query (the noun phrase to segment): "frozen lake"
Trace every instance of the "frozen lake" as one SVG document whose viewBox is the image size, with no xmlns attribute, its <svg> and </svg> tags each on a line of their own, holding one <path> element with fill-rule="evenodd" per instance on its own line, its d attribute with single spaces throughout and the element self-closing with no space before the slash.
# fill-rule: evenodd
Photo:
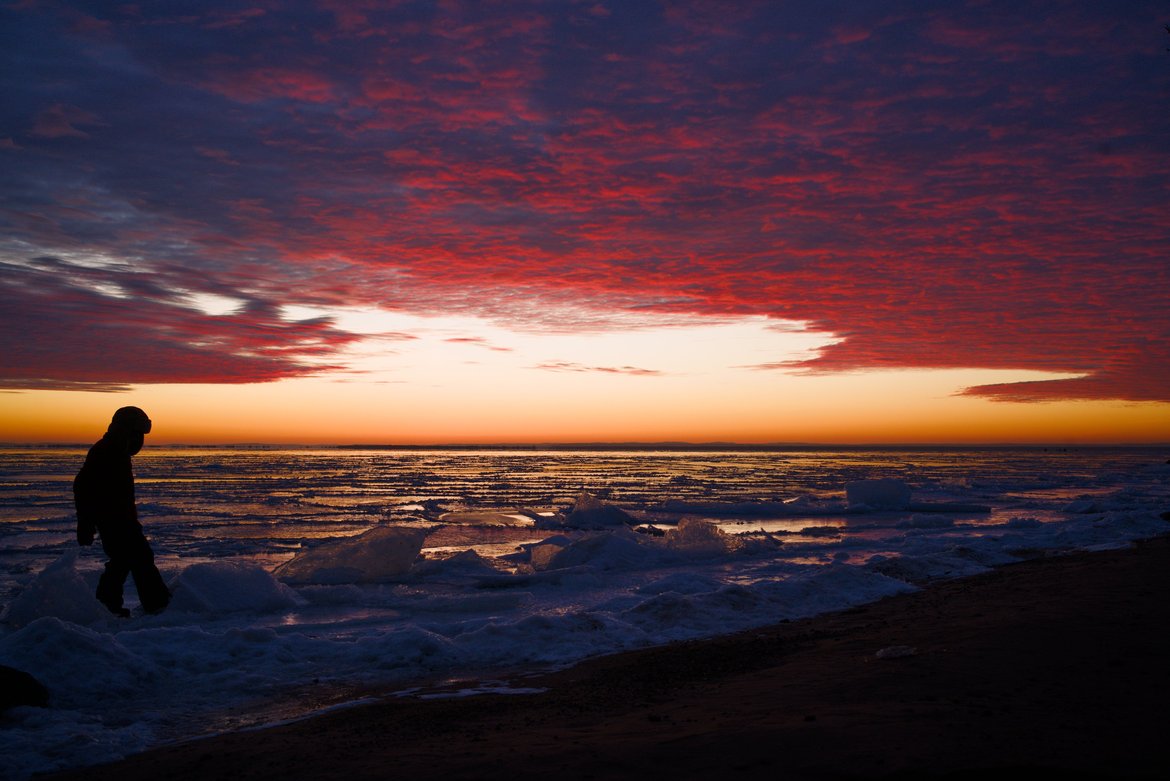
<svg viewBox="0 0 1170 781">
<path fill-rule="evenodd" d="M 375 691 L 406 691 L 459 678 L 489 680 L 505 671 L 567 664 L 587 656 L 732 631 L 841 608 L 1023 558 L 1088 548 L 1112 547 L 1170 531 L 1170 470 L 1164 450 L 1139 448 L 712 451 L 400 450 L 147 447 L 135 460 L 140 514 L 176 600 L 163 615 L 115 619 L 91 596 L 104 559 L 99 547 L 77 548 L 69 485 L 85 454 L 78 448 L 0 449 L 0 663 L 30 671 L 52 690 L 52 708 L 11 711 L 0 734 L 6 777 L 109 760 L 163 742 L 300 716 Z M 911 495 L 882 505 L 891 485 Z M 137 608 L 132 585 L 127 585 L 127 605 Z"/>
</svg>

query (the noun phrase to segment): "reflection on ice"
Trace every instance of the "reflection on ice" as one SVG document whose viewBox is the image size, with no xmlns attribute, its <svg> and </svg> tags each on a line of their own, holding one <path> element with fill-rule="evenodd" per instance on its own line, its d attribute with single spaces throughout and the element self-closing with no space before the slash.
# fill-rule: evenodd
<svg viewBox="0 0 1170 781">
<path fill-rule="evenodd" d="M 446 512 L 439 516 L 439 522 L 447 524 L 482 526 L 532 526 L 534 522 L 533 518 L 518 512 L 514 513 L 481 511 L 465 511 L 461 512 Z"/>
</svg>

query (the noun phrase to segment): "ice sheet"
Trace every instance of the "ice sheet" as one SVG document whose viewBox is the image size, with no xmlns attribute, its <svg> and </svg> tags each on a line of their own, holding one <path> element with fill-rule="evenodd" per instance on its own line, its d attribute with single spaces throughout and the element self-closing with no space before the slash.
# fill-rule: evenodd
<svg viewBox="0 0 1170 781">
<path fill-rule="evenodd" d="M 1170 467 L 1151 451 L 1006 451 L 802 453 L 419 453 L 174 451 L 140 455 L 139 477 L 143 516 L 176 599 L 163 615 L 115 619 L 92 598 L 102 559 L 100 550 L 75 548 L 63 475 L 76 470 L 79 452 L 0 453 L 3 618 L 0 622 L 0 662 L 35 674 L 51 690 L 52 708 L 11 711 L 0 734 L 6 777 L 103 761 L 167 741 L 321 709 L 368 687 L 398 690 L 478 670 L 485 680 L 501 668 L 565 664 L 592 655 L 682 639 L 714 635 L 844 607 L 1047 552 L 1110 547 L 1170 531 L 1160 514 L 1170 508 Z M 930 511 L 862 507 L 846 499 L 846 483 L 882 477 L 902 481 Z M 584 516 L 580 528 L 568 521 L 585 485 L 591 508 L 618 506 L 623 515 Z M 943 502 L 986 505 L 989 513 L 937 512 Z M 749 514 L 727 514 L 727 507 L 751 508 Z"/>
</svg>

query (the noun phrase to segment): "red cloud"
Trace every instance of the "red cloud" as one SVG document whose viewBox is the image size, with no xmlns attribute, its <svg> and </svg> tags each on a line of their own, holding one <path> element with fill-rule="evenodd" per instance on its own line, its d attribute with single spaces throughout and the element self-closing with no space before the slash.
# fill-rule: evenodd
<svg viewBox="0 0 1170 781">
<path fill-rule="evenodd" d="M 1170 171 L 1164 151 L 1170 120 L 1161 107 L 1170 79 L 1163 60 L 1135 55 L 1142 24 L 1086 4 L 1053 26 L 1044 3 L 959 3 L 944 13 L 874 6 L 844 20 L 799 13 L 782 4 L 673 4 L 659 16 L 646 7 L 492 6 L 452 3 L 429 7 L 329 0 L 322 15 L 268 6 L 264 14 L 206 11 L 195 25 L 147 17 L 159 8 L 111 14 L 101 34 L 140 58 L 143 97 L 100 104 L 101 126 L 87 89 L 121 75 L 121 62 L 72 61 L 58 39 L 59 86 L 60 111 L 0 151 L 12 165 L 2 214 L 15 262 L 70 249 L 122 260 L 164 292 L 177 286 L 268 302 L 458 311 L 553 329 L 546 303 L 588 306 L 601 313 L 759 315 L 802 321 L 840 340 L 798 367 L 764 359 L 760 364 L 822 372 L 894 368 L 1028 369 L 1080 375 L 1082 379 L 986 386 L 964 391 L 996 399 L 1103 398 L 1170 401 L 1170 317 L 1167 313 Z M 159 377 L 275 377 L 315 371 L 351 339 L 325 324 L 288 324 L 258 309 L 234 319 L 183 318 L 169 331 L 173 303 L 141 305 Z M 83 322 L 130 331 L 129 308 L 91 291 L 54 326 Z M 50 375 L 65 383 L 69 363 L 45 345 L 8 372 L 11 384 Z M 124 383 L 128 365 L 104 372 L 80 356 L 76 380 Z M 550 363 L 545 369 L 647 371 Z M 75 289 L 47 288 L 46 304 Z"/>
</svg>

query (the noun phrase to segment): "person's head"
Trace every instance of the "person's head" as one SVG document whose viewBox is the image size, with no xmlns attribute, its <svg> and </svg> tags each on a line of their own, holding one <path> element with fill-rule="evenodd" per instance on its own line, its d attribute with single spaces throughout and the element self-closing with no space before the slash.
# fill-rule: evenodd
<svg viewBox="0 0 1170 781">
<path fill-rule="evenodd" d="M 144 436 L 151 431 L 152 423 L 150 419 L 142 409 L 132 406 L 127 406 L 117 410 L 114 414 L 107 433 L 122 435 L 126 438 L 128 449 L 131 455 L 137 454 L 144 444 Z"/>
</svg>

